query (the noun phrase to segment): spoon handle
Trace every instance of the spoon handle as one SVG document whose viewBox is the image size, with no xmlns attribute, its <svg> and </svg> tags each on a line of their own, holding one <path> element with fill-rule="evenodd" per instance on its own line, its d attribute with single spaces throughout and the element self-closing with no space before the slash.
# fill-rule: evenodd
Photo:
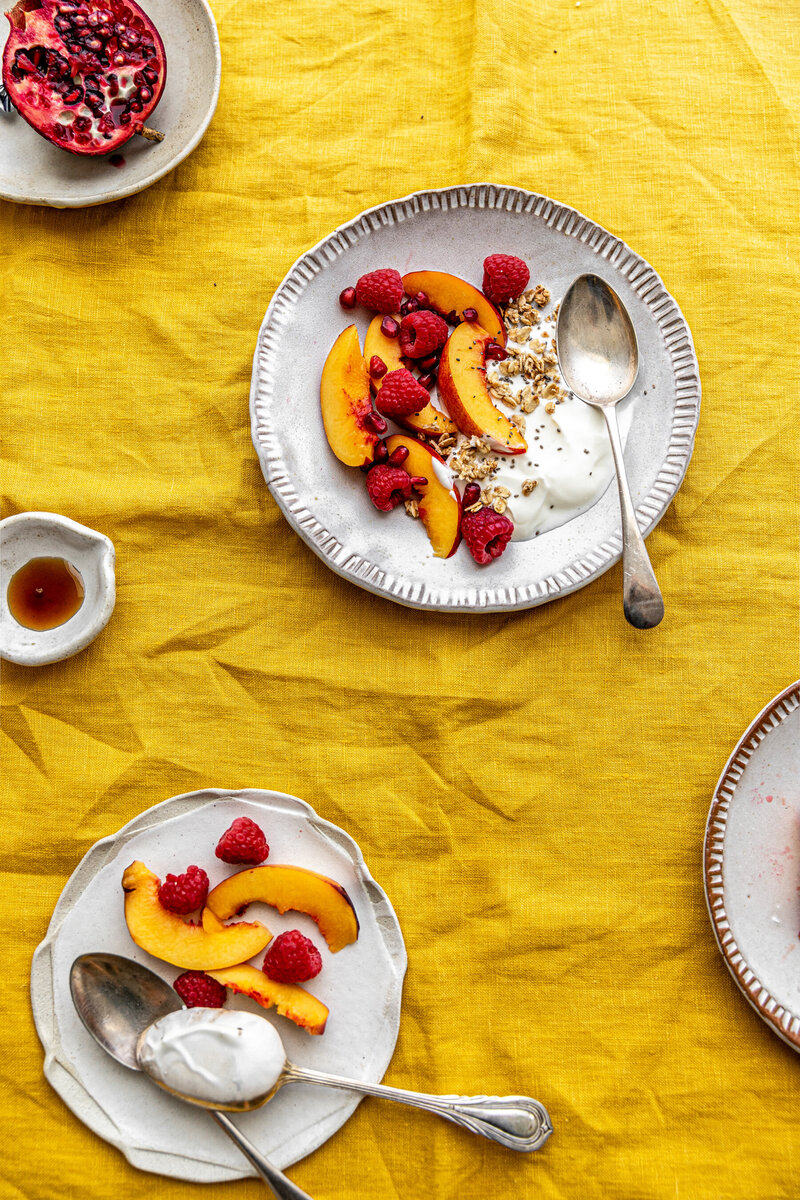
<svg viewBox="0 0 800 1200">
<path fill-rule="evenodd" d="M 211 1111 L 211 1115 L 226 1134 L 235 1144 L 256 1170 L 259 1175 L 268 1185 L 278 1200 L 311 1200 L 307 1193 L 296 1185 L 264 1156 L 241 1132 L 231 1119 L 224 1113 L 217 1111 Z"/>
<path fill-rule="evenodd" d="M 629 623 L 639 629 L 648 629 L 657 626 L 664 616 L 664 604 L 637 521 L 628 483 L 616 411 L 614 407 L 603 407 L 617 473 L 622 521 L 623 561 L 623 605 L 625 616 Z"/>
<path fill-rule="evenodd" d="M 431 1112 L 514 1150 L 529 1152 L 539 1149 L 552 1133 L 552 1126 L 546 1109 L 537 1101 L 528 1097 L 450 1096 L 430 1095 L 382 1085 L 353 1080 L 287 1064 L 284 1073 L 284 1081 L 309 1082 L 391 1100 Z"/>
</svg>

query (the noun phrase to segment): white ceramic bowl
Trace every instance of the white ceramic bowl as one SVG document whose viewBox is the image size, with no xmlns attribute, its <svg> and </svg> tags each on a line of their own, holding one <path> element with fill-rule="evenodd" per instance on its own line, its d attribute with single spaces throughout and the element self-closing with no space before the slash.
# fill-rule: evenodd
<svg viewBox="0 0 800 1200">
<path fill-rule="evenodd" d="M 116 170 L 107 157 L 76 156 L 52 145 L 16 113 L 0 114 L 0 197 L 20 203 L 48 205 L 59 208 L 91 206 L 119 199 L 141 191 L 168 173 L 190 154 L 204 135 L 216 108 L 221 78 L 221 60 L 219 40 L 214 18 L 205 0 L 143 0 L 142 7 L 154 22 L 164 42 L 167 58 L 167 77 L 163 95 L 148 123 L 166 134 L 164 142 L 155 145 L 136 135 L 120 149 L 125 164 Z M 0 53 L 9 34 L 8 22 L 0 14 Z"/>
<path fill-rule="evenodd" d="M 26 512 L 9 517 L 0 523 L 0 658 L 24 665 L 41 665 L 62 660 L 83 650 L 103 629 L 111 616 L 115 602 L 114 545 L 106 536 L 61 515 L 43 512 Z M 84 598 L 79 610 L 62 625 L 46 630 L 33 630 L 20 625 L 10 613 L 7 596 L 8 586 L 12 576 L 30 560 L 38 557 L 61 557 L 77 568 L 83 580 Z"/>
</svg>

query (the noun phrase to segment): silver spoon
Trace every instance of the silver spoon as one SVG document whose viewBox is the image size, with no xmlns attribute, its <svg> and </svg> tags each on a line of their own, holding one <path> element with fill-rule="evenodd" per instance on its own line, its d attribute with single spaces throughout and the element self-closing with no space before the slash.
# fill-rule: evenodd
<svg viewBox="0 0 800 1200">
<path fill-rule="evenodd" d="M 623 605 L 626 618 L 635 627 L 645 629 L 657 626 L 664 616 L 664 604 L 638 525 L 627 479 L 615 406 L 630 392 L 638 372 L 638 346 L 630 317 L 618 296 L 608 284 L 596 275 L 588 274 L 576 278 L 563 298 L 557 319 L 556 342 L 560 370 L 567 387 L 582 401 L 602 410 L 607 426 L 617 474 L 622 520 L 623 559 Z"/>
<path fill-rule="evenodd" d="M 129 959 L 109 953 L 95 953 L 81 956 L 73 963 L 70 974 L 71 994 L 78 1014 L 89 1032 L 105 1051 L 123 1065 L 134 1070 L 140 1070 L 136 1049 L 141 1034 L 153 1022 L 183 1007 L 173 988 L 153 972 Z M 280 1200 L 311 1200 L 307 1193 L 294 1184 L 255 1147 L 225 1114 L 212 1110 L 211 1115 L 248 1160 Z"/>
<path fill-rule="evenodd" d="M 297 1066 L 287 1060 L 279 1034 L 273 1026 L 255 1013 L 196 1008 L 168 1014 L 155 1021 L 140 1037 L 137 1056 L 140 1067 L 163 1088 L 194 1104 L 229 1111 L 247 1111 L 268 1102 L 284 1084 L 295 1082 L 311 1083 L 391 1100 L 432 1112 L 514 1150 L 529 1152 L 541 1147 L 553 1131 L 548 1114 L 539 1102 L 527 1097 L 437 1096 L 356 1080 Z"/>
</svg>

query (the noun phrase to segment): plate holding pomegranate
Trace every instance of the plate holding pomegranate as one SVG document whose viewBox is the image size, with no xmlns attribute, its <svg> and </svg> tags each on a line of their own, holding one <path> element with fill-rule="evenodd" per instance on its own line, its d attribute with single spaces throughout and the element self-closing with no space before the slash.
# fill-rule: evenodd
<svg viewBox="0 0 800 1200">
<path fill-rule="evenodd" d="M 106 202 L 136 193 L 165 175 L 193 150 L 205 132 L 216 107 L 221 71 L 218 33 L 206 0 L 92 0 L 18 0 L 3 22 L 3 79 L 12 111 L 0 114 L 0 196 L 11 201 L 80 208 Z"/>
</svg>

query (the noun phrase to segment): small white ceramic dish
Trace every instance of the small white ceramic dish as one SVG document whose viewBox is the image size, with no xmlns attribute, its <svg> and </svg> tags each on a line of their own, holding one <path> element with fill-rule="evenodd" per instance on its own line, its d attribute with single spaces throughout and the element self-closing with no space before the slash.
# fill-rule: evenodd
<svg viewBox="0 0 800 1200">
<path fill-rule="evenodd" d="M 716 789 L 706 827 L 704 865 L 706 899 L 717 942 L 733 977 L 750 1004 L 781 1038 L 800 1051 L 800 683 L 794 683 L 768 704 L 747 729 L 727 763 Z"/>
<path fill-rule="evenodd" d="M 19 664 L 35 666 L 59 661 L 80 652 L 99 634 L 108 622 L 115 606 L 115 552 L 113 544 L 106 536 L 61 515 L 43 512 L 25 512 L 7 518 L 0 523 L 0 657 Z M 20 625 L 11 614 L 8 603 L 8 585 L 14 574 L 29 561 L 41 557 L 63 558 L 78 570 L 83 581 L 84 599 L 78 611 L 63 624 L 49 630 L 33 630 Z"/>
<path fill-rule="evenodd" d="M 163 95 L 148 124 L 166 134 L 163 143 L 155 144 L 135 135 L 119 151 L 125 163 L 117 169 L 106 156 L 96 158 L 73 155 L 50 144 L 14 112 L 7 114 L 0 112 L 0 197 L 15 202 L 65 208 L 87 207 L 119 199 L 137 193 L 167 174 L 192 152 L 205 133 L 216 108 L 221 78 L 221 55 L 215 20 L 205 0 L 143 0 L 142 6 L 154 22 L 164 42 L 167 58 L 167 77 Z M 0 53 L 10 29 L 5 18 L 0 17 Z"/>
<path fill-rule="evenodd" d="M 331 570 L 368 591 L 407 606 L 440 611 L 491 612 L 530 608 L 575 591 L 601 575 L 621 557 L 621 520 L 616 487 L 610 487 L 596 504 L 565 524 L 529 541 L 512 542 L 501 558 L 486 567 L 477 565 L 463 546 L 448 560 L 434 558 L 422 522 L 408 519 L 401 511 L 381 515 L 370 503 L 360 471 L 341 465 L 327 445 L 320 413 L 319 388 L 322 368 L 335 337 L 354 320 L 362 340 L 370 317 L 362 308 L 346 314 L 338 305 L 338 294 L 367 271 L 391 265 L 401 271 L 428 269 L 456 274 L 480 286 L 483 260 L 492 251 L 518 255 L 530 265 L 532 285 L 543 283 L 557 300 L 580 273 L 599 273 L 622 298 L 633 322 L 640 350 L 640 371 L 631 395 L 632 422 L 624 456 L 641 530 L 647 534 L 661 518 L 680 485 L 692 452 L 700 405 L 699 373 L 689 329 L 676 303 L 652 267 L 616 237 L 571 208 L 520 188 L 478 184 L 418 193 L 375 207 L 335 230 L 296 261 L 273 296 L 259 333 L 251 385 L 252 436 L 267 484 L 290 525 Z"/>
<path fill-rule="evenodd" d="M 46 937 L 34 955 L 31 982 L 32 1007 L 38 1033 L 46 1053 L 45 1075 L 68 1106 L 92 1131 L 119 1148 L 137 1168 L 194 1182 L 222 1182 L 253 1175 L 246 1161 L 206 1114 L 163 1093 L 144 1076 L 119 1065 L 101 1050 L 84 1028 L 72 1005 L 68 974 L 75 957 L 89 951 L 109 951 L 135 959 L 171 982 L 182 972 L 138 949 L 128 934 L 123 915 L 122 871 L 137 858 L 161 876 L 182 871 L 192 862 L 207 869 L 212 886 L 237 870 L 216 860 L 213 849 L 234 818 L 247 815 L 262 825 L 270 846 L 269 862 L 301 865 L 335 879 L 347 889 L 360 923 L 358 940 L 332 955 L 311 918 L 291 910 L 283 916 L 261 903 L 250 906 L 244 919 L 261 919 L 275 935 L 297 927 L 314 941 L 323 956 L 323 972 L 305 986 L 331 1009 L 324 1035 L 312 1036 L 246 997 L 229 994 L 225 1007 L 255 1012 L 275 1023 L 291 1062 L 379 1083 L 391 1059 L 398 1033 L 406 953 L 398 922 L 388 898 L 371 877 L 356 843 L 344 831 L 320 818 L 304 801 L 281 793 L 259 790 L 233 792 L 210 789 L 174 797 L 145 811 L 116 834 L 97 843 L 82 860 L 59 898 Z M 361 1097 L 305 1084 L 287 1086 L 263 1108 L 234 1116 L 244 1133 L 281 1169 L 312 1152 L 342 1126 L 356 1108 Z M 260 967 L 263 953 L 253 962 Z"/>
</svg>

